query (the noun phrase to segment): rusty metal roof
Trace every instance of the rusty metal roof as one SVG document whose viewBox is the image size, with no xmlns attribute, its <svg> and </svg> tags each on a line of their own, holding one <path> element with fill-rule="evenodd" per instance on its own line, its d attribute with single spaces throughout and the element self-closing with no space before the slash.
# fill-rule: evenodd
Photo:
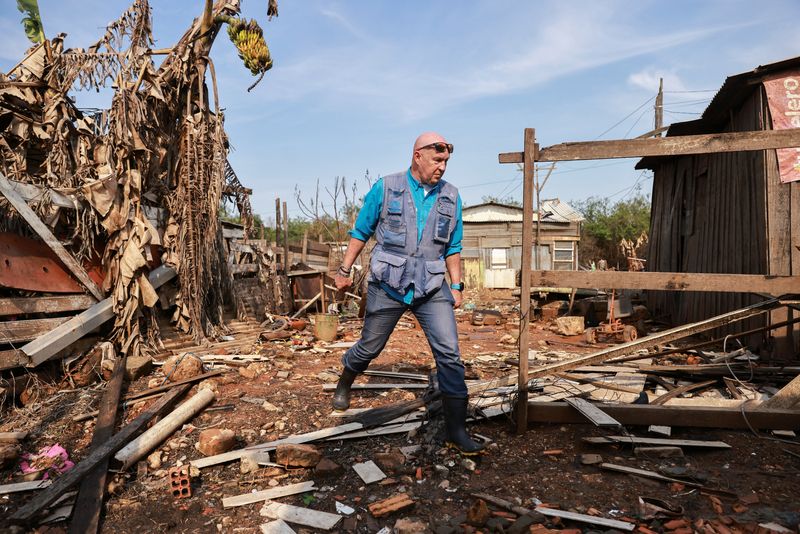
<svg viewBox="0 0 800 534">
<path fill-rule="evenodd" d="M 464 223 L 507 222 L 522 222 L 523 211 L 521 207 L 495 202 L 487 202 L 463 207 L 462 215 Z M 583 216 L 568 204 L 557 199 L 547 199 L 542 201 L 542 222 L 564 223 L 579 222 L 584 220 Z M 534 220 L 538 219 L 537 214 L 534 210 Z"/>
</svg>

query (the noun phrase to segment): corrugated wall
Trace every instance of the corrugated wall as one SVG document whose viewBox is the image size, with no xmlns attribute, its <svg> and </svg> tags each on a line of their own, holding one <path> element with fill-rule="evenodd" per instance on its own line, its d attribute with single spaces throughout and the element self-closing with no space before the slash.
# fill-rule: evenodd
<svg viewBox="0 0 800 534">
<path fill-rule="evenodd" d="M 653 271 L 758 274 L 800 274 L 797 267 L 799 252 L 791 249 L 798 238 L 800 210 L 800 184 L 780 184 L 774 150 L 665 158 L 655 169 L 652 196 L 651 232 L 647 268 Z M 763 299 L 744 293 L 653 292 L 648 293 L 648 304 L 654 314 L 668 316 L 673 324 L 682 324 L 699 320 L 745 306 Z M 767 102 L 758 86 L 740 108 L 732 111 L 725 131 L 748 131 L 764 129 Z M 730 332 L 766 325 L 766 317 L 761 317 L 729 327 Z M 778 353 L 796 352 L 797 343 L 788 342 Z M 758 335 L 750 341 L 756 344 Z"/>
</svg>

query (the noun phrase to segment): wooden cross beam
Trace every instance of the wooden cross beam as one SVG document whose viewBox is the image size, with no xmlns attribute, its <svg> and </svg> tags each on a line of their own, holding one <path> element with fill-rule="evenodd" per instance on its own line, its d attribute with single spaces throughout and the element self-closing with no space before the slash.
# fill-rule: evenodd
<svg viewBox="0 0 800 534">
<path fill-rule="evenodd" d="M 780 130 L 769 130 L 651 138 L 563 143 L 540 149 L 535 161 L 543 162 L 645 157 L 650 156 L 669 156 L 758 150 L 800 147 L 800 128 Z M 499 163 L 523 163 L 524 157 L 522 152 L 499 153 Z"/>
</svg>

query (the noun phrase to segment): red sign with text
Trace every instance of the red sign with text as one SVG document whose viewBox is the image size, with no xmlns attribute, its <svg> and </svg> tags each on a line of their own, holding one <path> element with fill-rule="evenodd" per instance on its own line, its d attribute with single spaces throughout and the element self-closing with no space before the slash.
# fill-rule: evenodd
<svg viewBox="0 0 800 534">
<path fill-rule="evenodd" d="M 772 122 L 773 130 L 800 128 L 800 71 L 796 71 L 788 75 L 783 74 L 779 77 L 765 79 L 763 83 L 766 91 Z M 800 180 L 800 147 L 780 149 L 776 151 L 778 160 L 781 182 L 786 183 Z"/>
</svg>

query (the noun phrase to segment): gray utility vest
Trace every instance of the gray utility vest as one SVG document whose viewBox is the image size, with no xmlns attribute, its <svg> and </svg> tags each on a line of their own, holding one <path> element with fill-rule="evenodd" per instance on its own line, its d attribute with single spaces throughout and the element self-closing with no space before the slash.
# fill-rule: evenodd
<svg viewBox="0 0 800 534">
<path fill-rule="evenodd" d="M 440 289 L 444 280 L 446 269 L 444 257 L 451 235 L 456 225 L 457 188 L 442 179 L 439 185 L 438 198 L 427 219 L 421 237 L 418 242 L 417 214 L 406 172 L 389 175 L 383 178 L 384 192 L 382 209 L 375 234 L 377 244 L 371 253 L 370 268 L 370 281 L 382 282 L 402 294 L 410 284 L 414 283 L 414 298 L 424 297 Z"/>
</svg>

